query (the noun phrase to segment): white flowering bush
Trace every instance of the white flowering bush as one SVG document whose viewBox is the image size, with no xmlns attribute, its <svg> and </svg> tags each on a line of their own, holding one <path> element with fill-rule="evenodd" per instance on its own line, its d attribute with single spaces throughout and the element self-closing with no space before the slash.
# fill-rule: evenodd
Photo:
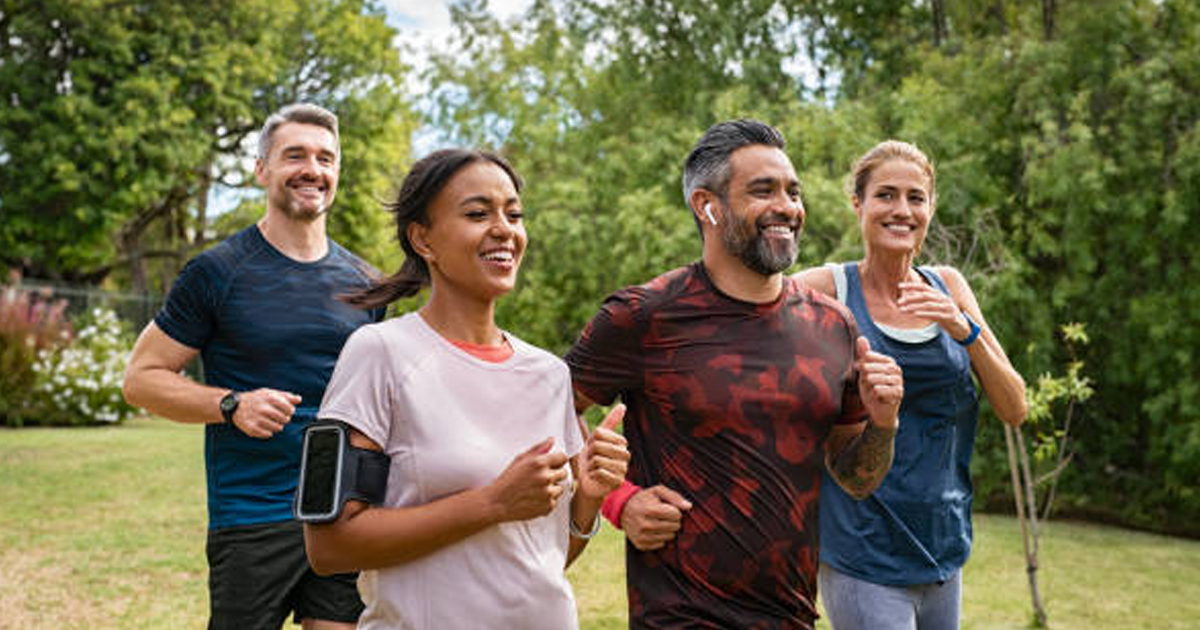
<svg viewBox="0 0 1200 630">
<path fill-rule="evenodd" d="M 36 376 L 35 393 L 40 413 L 39 424 L 59 426 L 120 423 L 136 412 L 124 401 L 121 390 L 123 374 L 132 346 L 130 332 L 111 309 L 97 307 L 75 322 L 76 330 L 74 339 L 69 345 L 41 350 L 33 366 Z"/>
</svg>

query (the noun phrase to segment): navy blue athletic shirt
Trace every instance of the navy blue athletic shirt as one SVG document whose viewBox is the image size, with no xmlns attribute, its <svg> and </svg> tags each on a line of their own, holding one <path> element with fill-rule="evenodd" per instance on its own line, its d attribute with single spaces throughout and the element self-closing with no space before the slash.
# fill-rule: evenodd
<svg viewBox="0 0 1200 630">
<path fill-rule="evenodd" d="M 340 302 L 336 296 L 369 285 L 372 270 L 368 265 L 331 240 L 326 257 L 309 263 L 292 260 L 269 244 L 254 224 L 188 262 L 175 283 L 162 310 L 155 316 L 155 324 L 174 340 L 200 351 L 206 384 L 242 392 L 265 387 L 296 393 L 304 397 L 289 425 L 270 439 L 250 438 L 231 425 L 207 424 L 205 445 L 210 529 L 291 520 L 291 505 L 298 478 L 301 430 L 312 420 L 345 340 L 358 326 L 383 319 L 384 309 L 364 311 Z"/>
<path fill-rule="evenodd" d="M 903 369 L 904 387 L 893 465 L 878 490 L 861 502 L 848 496 L 825 471 L 820 498 L 820 560 L 842 572 L 872 583 L 894 586 L 925 584 L 948 579 L 968 560 L 972 541 L 970 465 L 979 408 L 968 352 L 939 327 L 932 339 L 915 343 L 896 339 L 879 328 L 870 315 L 862 292 L 857 262 L 844 264 L 846 283 L 846 303 L 857 321 L 860 334 L 867 337 L 873 350 L 891 356 Z M 926 268 L 916 269 L 924 279 L 942 293 L 950 293 L 938 274 Z"/>
</svg>

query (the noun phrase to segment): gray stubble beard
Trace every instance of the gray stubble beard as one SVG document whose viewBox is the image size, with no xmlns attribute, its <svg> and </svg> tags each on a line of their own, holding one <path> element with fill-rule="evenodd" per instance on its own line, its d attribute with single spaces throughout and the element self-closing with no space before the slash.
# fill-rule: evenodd
<svg viewBox="0 0 1200 630">
<path fill-rule="evenodd" d="M 798 243 L 801 230 L 797 230 L 789 245 L 785 246 L 785 251 L 775 251 L 768 238 L 759 232 L 757 225 L 752 225 L 749 235 L 743 228 L 748 224 L 731 219 L 731 213 L 726 213 L 726 221 L 721 231 L 722 241 L 728 251 L 738 257 L 749 269 L 765 276 L 769 276 L 784 271 L 794 264 L 798 255 Z"/>
</svg>

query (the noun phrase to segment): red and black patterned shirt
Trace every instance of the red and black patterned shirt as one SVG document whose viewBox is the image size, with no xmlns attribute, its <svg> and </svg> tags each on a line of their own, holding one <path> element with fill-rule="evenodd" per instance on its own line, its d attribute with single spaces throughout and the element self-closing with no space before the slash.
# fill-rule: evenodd
<svg viewBox="0 0 1200 630">
<path fill-rule="evenodd" d="M 567 356 L 575 388 L 597 403 L 608 405 L 618 396 L 628 407 L 624 426 L 632 456 L 628 479 L 644 488 L 663 483 L 692 501 L 674 542 L 649 553 L 627 545 L 627 578 L 631 628 L 811 628 L 816 616 L 818 497 L 824 461 L 823 442 L 834 424 L 862 422 L 867 416 L 858 395 L 853 359 L 856 330 L 851 314 L 842 306 L 786 277 L 780 297 L 767 305 L 741 302 L 718 291 L 699 262 L 667 273 L 642 286 L 626 288 L 609 296 Z"/>
</svg>

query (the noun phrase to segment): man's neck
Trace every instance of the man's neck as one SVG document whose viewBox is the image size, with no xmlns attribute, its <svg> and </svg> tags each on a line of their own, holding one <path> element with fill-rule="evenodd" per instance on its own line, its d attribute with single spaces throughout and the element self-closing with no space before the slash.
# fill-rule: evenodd
<svg viewBox="0 0 1200 630">
<path fill-rule="evenodd" d="M 269 208 L 266 215 L 256 223 L 259 231 L 270 244 L 286 256 L 301 262 L 313 262 L 321 259 L 327 254 L 329 245 L 326 235 L 324 214 L 310 221 L 300 221 L 291 219 L 281 211 Z"/>
<path fill-rule="evenodd" d="M 729 254 L 720 243 L 710 243 L 706 241 L 702 260 L 707 273 L 714 284 L 722 293 L 741 301 L 758 304 L 770 303 L 778 299 L 783 287 L 783 274 L 778 273 L 767 276 L 752 270 L 739 260 Z"/>
</svg>

